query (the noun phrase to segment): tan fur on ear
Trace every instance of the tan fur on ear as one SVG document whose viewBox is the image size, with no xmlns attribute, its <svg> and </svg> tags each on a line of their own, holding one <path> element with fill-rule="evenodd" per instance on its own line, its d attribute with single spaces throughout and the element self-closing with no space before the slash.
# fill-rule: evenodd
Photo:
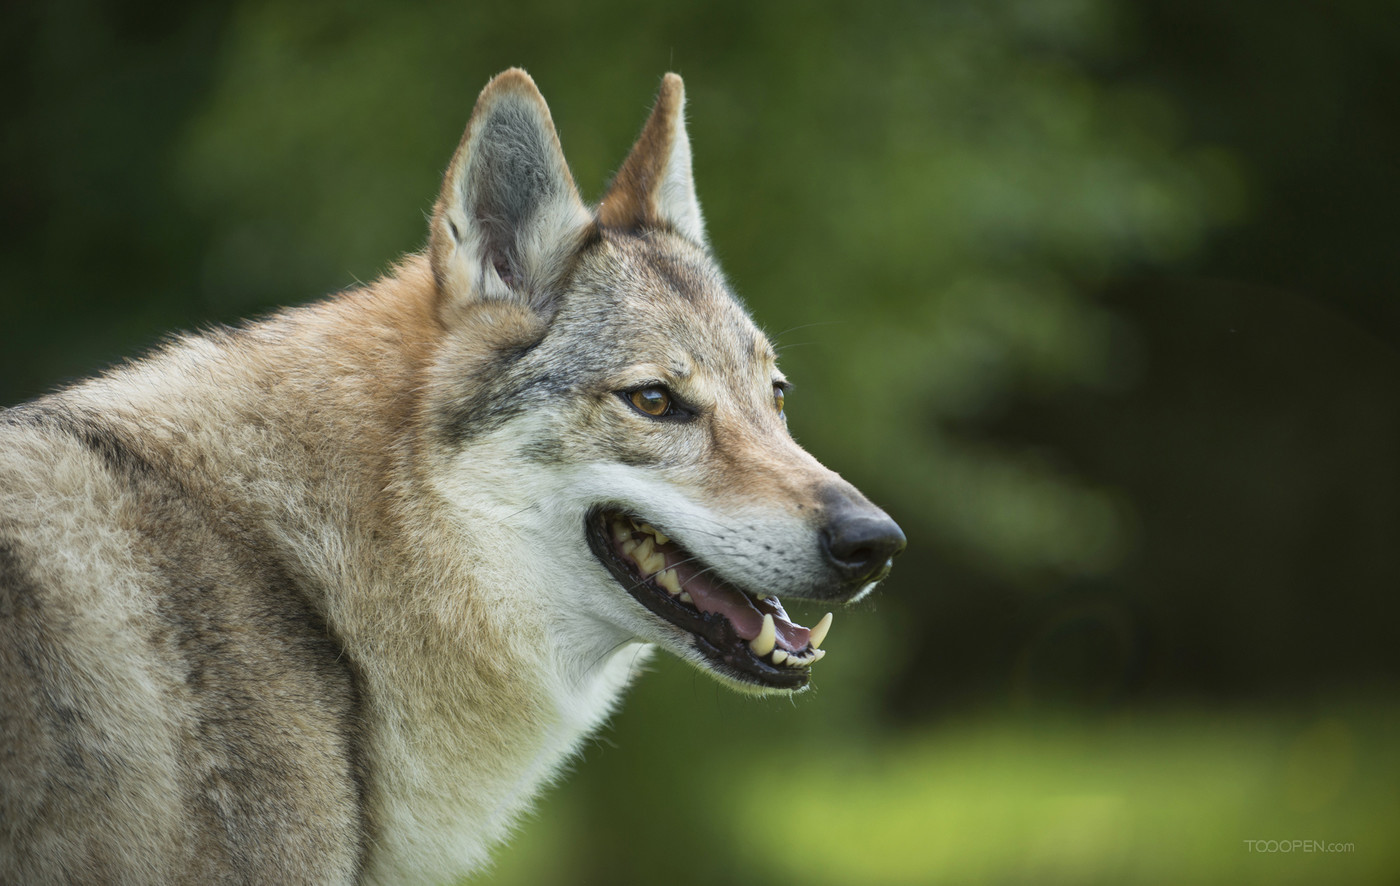
<svg viewBox="0 0 1400 886">
<path fill-rule="evenodd" d="M 703 221 L 694 188 L 690 147 L 684 121 L 684 90 L 681 77 L 669 72 L 663 79 L 654 108 L 640 136 L 607 191 L 598 208 L 599 221 L 603 226 L 624 229 L 651 227 L 669 227 L 700 245 L 705 244 Z"/>
<path fill-rule="evenodd" d="M 493 78 L 482 91 L 445 176 L 431 222 L 429 257 L 442 300 L 444 319 L 455 315 L 461 305 L 482 299 L 515 298 L 546 314 L 549 292 L 593 224 L 566 163 L 547 104 L 527 72 L 514 67 Z"/>
</svg>

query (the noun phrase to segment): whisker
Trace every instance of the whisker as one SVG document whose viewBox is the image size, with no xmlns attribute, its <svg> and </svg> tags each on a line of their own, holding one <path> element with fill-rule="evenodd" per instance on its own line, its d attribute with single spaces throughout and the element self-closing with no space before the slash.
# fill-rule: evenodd
<svg viewBox="0 0 1400 886">
<path fill-rule="evenodd" d="M 804 329 L 822 326 L 843 324 L 847 322 L 846 320 L 834 319 L 833 320 L 819 321 L 793 326 L 775 334 L 772 338 L 777 339 L 790 333 Z"/>
<path fill-rule="evenodd" d="M 809 340 L 807 341 L 786 343 L 775 346 L 775 351 L 781 353 L 791 348 L 806 345 L 817 344 L 818 342 Z"/>
</svg>

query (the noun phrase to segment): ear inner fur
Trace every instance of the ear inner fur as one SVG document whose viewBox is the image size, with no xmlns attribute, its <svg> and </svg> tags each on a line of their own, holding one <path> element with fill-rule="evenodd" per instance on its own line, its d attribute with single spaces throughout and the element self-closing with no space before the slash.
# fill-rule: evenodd
<svg viewBox="0 0 1400 886">
<path fill-rule="evenodd" d="M 451 323 L 465 303 L 492 298 L 515 298 L 548 315 L 550 290 L 562 275 L 592 220 L 578 193 L 564 157 L 547 105 L 529 75 L 517 68 L 498 75 L 483 89 L 444 180 L 434 211 L 428 252 L 440 295 L 440 314 Z"/>
</svg>

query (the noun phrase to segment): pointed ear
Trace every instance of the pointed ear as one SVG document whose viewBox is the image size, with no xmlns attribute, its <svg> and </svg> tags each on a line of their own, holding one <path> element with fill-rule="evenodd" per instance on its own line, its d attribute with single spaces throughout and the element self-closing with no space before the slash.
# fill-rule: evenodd
<svg viewBox="0 0 1400 886">
<path fill-rule="evenodd" d="M 653 110 L 641 134 L 599 205 L 599 222 L 605 226 L 626 229 L 648 227 L 668 227 L 700 245 L 705 245 L 704 226 L 693 182 L 690 147 L 684 121 L 684 91 L 681 77 L 669 72 L 664 78 Z"/>
<path fill-rule="evenodd" d="M 547 105 L 531 78 L 523 70 L 510 69 L 497 76 L 483 89 L 447 173 L 432 218 L 429 251 L 444 318 L 464 304 L 483 299 L 515 298 L 548 315 L 553 287 L 566 272 L 571 257 L 594 228 L 592 216 L 582 202 L 565 161 Z"/>
</svg>

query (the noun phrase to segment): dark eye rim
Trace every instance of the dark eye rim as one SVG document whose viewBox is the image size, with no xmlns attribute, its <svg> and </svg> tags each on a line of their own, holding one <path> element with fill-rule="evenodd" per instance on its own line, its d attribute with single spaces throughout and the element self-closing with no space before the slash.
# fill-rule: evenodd
<svg viewBox="0 0 1400 886">
<path fill-rule="evenodd" d="M 657 421 L 680 422 L 689 421 L 695 417 L 696 412 L 676 395 L 667 385 L 657 382 L 647 382 L 614 392 L 630 410 L 650 420 Z M 633 394 L 649 389 L 656 389 L 665 393 L 669 401 L 667 411 L 657 415 L 643 411 L 631 399 Z"/>
</svg>

